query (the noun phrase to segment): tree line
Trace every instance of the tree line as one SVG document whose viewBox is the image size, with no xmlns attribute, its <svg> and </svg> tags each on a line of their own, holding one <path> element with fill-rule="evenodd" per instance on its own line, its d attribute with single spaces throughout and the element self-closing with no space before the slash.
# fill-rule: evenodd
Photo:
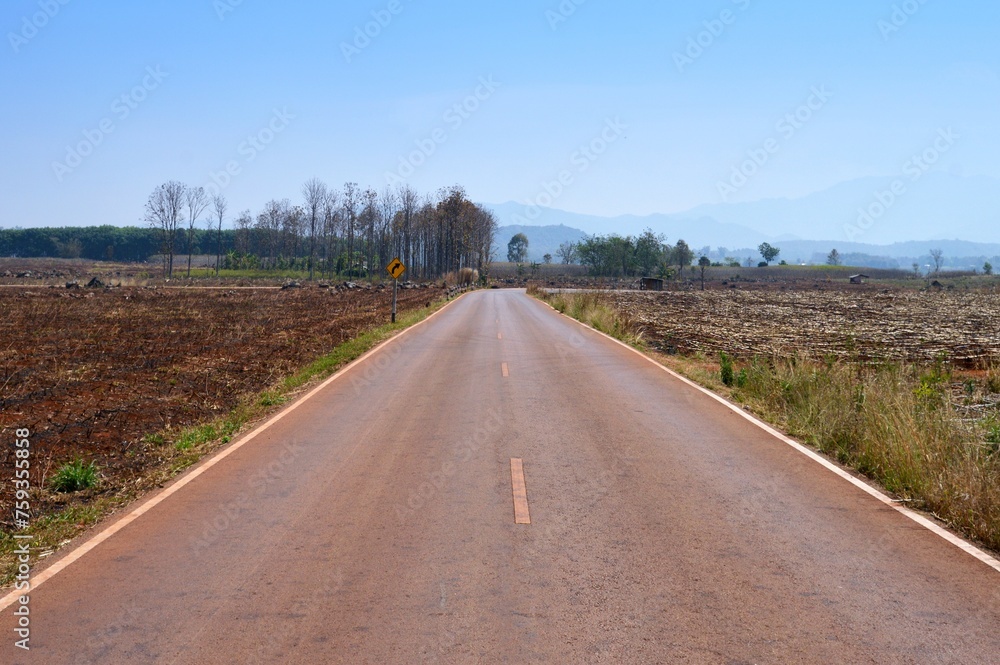
<svg viewBox="0 0 1000 665">
<path fill-rule="evenodd" d="M 636 237 L 615 235 L 595 235 L 575 243 L 570 242 L 562 243 L 557 251 L 557 256 L 563 264 L 580 264 L 587 267 L 593 276 L 614 277 L 627 277 L 656 275 L 666 277 L 680 272 L 683 268 L 691 265 L 696 254 L 682 238 L 672 245 L 666 242 L 666 237 L 648 229 Z M 508 260 L 515 261 L 526 254 L 528 242 L 522 235 L 513 237 L 508 247 Z"/>
<path fill-rule="evenodd" d="M 710 249 L 706 247 L 696 253 L 683 238 L 672 245 L 666 242 L 665 236 L 648 229 L 636 237 L 615 235 L 594 235 L 576 243 L 568 242 L 562 243 L 556 253 L 563 264 L 580 264 L 587 267 L 592 275 L 604 277 L 624 277 L 655 276 L 663 278 L 673 277 L 692 265 L 697 257 L 704 278 L 704 270 L 711 266 L 741 267 L 739 260 L 728 256 L 722 261 L 712 261 L 709 257 Z M 527 253 L 528 241 L 521 233 L 513 237 L 508 247 L 508 260 L 516 262 Z M 764 260 L 759 266 L 770 265 L 780 254 L 780 249 L 765 242 L 760 245 L 758 250 Z M 546 254 L 546 263 L 552 258 Z"/>
<path fill-rule="evenodd" d="M 316 177 L 304 183 L 299 204 L 287 199 L 271 199 L 259 211 L 243 210 L 232 222 L 232 246 L 226 245 L 223 227 L 228 207 L 225 197 L 219 194 L 209 199 L 202 188 L 193 188 L 175 181 L 162 184 L 147 199 L 145 220 L 160 239 L 160 250 L 165 256 L 165 273 L 173 274 L 173 257 L 181 251 L 189 255 L 197 240 L 196 230 L 202 215 L 207 212 L 203 221 L 218 235 L 216 252 L 222 268 L 272 270 L 294 268 L 308 271 L 310 280 L 318 275 L 357 277 L 373 276 L 398 255 L 408 268 L 408 277 L 428 279 L 465 268 L 475 268 L 485 277 L 488 273 L 497 224 L 493 213 L 470 201 L 460 186 L 442 189 L 433 195 L 422 195 L 406 185 L 377 191 L 348 182 L 341 188 L 331 188 Z"/>
<path fill-rule="evenodd" d="M 146 261 L 150 256 L 160 253 L 161 235 L 153 229 L 140 227 L 120 227 L 104 225 L 88 227 L 54 227 L 0 230 L 0 256 L 31 258 L 41 257 L 119 261 Z M 211 234 L 205 230 L 198 230 L 195 239 L 196 247 L 203 248 L 214 247 L 209 241 Z M 233 235 L 230 231 L 225 246 L 227 251 L 233 248 Z"/>
</svg>

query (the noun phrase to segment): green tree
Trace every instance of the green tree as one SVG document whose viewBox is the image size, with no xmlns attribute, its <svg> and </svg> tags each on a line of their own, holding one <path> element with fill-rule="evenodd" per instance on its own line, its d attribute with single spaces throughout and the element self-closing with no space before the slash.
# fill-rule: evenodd
<svg viewBox="0 0 1000 665">
<path fill-rule="evenodd" d="M 553 258 L 551 254 L 547 253 L 543 255 L 543 260 L 545 264 L 551 264 Z"/>
<path fill-rule="evenodd" d="M 650 229 L 646 229 L 638 238 L 635 243 L 635 263 L 641 270 L 644 275 L 650 275 L 663 259 L 665 238 L 661 234 L 656 234 Z"/>
<path fill-rule="evenodd" d="M 634 273 L 636 268 L 635 257 L 635 246 L 632 238 L 612 235 L 607 240 L 612 268 L 610 274 L 613 276 L 626 276 Z"/>
<path fill-rule="evenodd" d="M 838 266 L 842 264 L 842 260 L 838 251 L 835 247 L 828 255 L 827 260 L 827 264 L 833 266 Z"/>
<path fill-rule="evenodd" d="M 512 237 L 508 245 L 507 257 L 509 262 L 516 263 L 522 263 L 526 258 L 529 245 L 528 239 L 524 233 L 518 233 Z"/>
<path fill-rule="evenodd" d="M 700 267 L 701 279 L 701 290 L 705 291 L 705 274 L 706 270 L 711 264 L 711 260 L 706 256 L 701 256 L 698 262 L 698 266 Z"/>
<path fill-rule="evenodd" d="M 993 273 L 993 265 L 988 261 L 987 260 L 984 264 L 983 269 L 984 274 L 988 275 L 992 275 Z"/>
<path fill-rule="evenodd" d="M 683 239 L 679 239 L 677 243 L 673 248 L 671 254 L 672 254 L 673 264 L 678 266 L 678 275 L 680 275 L 685 267 L 690 266 L 694 258 L 694 253 Z"/>
<path fill-rule="evenodd" d="M 758 246 L 758 250 L 764 261 L 768 265 L 778 257 L 780 253 L 780 249 L 765 242 Z"/>
</svg>

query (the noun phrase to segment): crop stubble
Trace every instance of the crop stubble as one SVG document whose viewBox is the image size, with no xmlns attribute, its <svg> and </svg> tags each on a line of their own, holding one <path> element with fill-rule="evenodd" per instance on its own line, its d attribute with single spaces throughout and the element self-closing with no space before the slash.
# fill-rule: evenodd
<svg viewBox="0 0 1000 665">
<path fill-rule="evenodd" d="M 1000 354 L 1000 294 L 981 291 L 851 290 L 811 291 L 803 290 L 773 291 L 736 289 L 655 293 L 615 292 L 612 297 L 616 306 L 629 314 L 651 344 L 672 352 L 713 354 L 723 351 L 743 357 L 804 355 L 821 359 L 828 356 L 856 360 L 891 360 L 923 363 L 944 359 L 959 367 L 976 368 L 988 364 Z"/>
<path fill-rule="evenodd" d="M 84 292 L 40 288 L 32 291 L 0 289 L 0 431 L 7 437 L 16 427 L 32 430 L 32 485 L 38 487 L 61 464 L 76 457 L 96 461 L 104 476 L 114 478 L 119 487 L 158 459 L 157 445 L 143 441 L 146 435 L 168 427 L 182 428 L 233 409 L 243 397 L 260 392 L 277 380 L 367 329 L 387 322 L 391 292 L 378 290 L 329 291 L 313 288 L 297 290 L 217 290 L 121 289 Z M 428 289 L 400 290 L 400 311 L 418 309 L 438 295 Z M 0 525 L 8 526 L 12 498 L 11 483 L 0 483 Z M 0 478 L 13 478 L 13 447 L 0 445 Z"/>
</svg>

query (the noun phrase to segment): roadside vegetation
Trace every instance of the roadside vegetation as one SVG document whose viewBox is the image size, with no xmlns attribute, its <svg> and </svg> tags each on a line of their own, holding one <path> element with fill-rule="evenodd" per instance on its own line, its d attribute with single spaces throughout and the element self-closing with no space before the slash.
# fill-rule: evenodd
<svg viewBox="0 0 1000 665">
<path fill-rule="evenodd" d="M 990 549 L 1000 550 L 1000 365 L 987 364 L 977 370 L 952 368 L 944 355 L 929 365 L 903 361 L 874 361 L 862 357 L 817 359 L 803 356 L 737 357 L 724 352 L 713 357 L 700 352 L 683 355 L 663 355 L 647 347 L 643 327 L 632 314 L 618 309 L 609 293 L 553 293 L 534 288 L 530 292 L 564 313 L 643 350 L 668 367 L 750 409 L 757 416 L 882 485 L 888 493 L 911 508 L 927 512 Z"/>
<path fill-rule="evenodd" d="M 600 331 L 633 345 L 642 345 L 642 334 L 635 322 L 624 312 L 617 310 L 605 293 L 593 291 L 567 294 L 559 293 L 547 295 L 545 291 L 536 286 L 531 286 L 528 290 L 529 295 L 543 298 L 556 310 L 574 318 Z"/>
</svg>

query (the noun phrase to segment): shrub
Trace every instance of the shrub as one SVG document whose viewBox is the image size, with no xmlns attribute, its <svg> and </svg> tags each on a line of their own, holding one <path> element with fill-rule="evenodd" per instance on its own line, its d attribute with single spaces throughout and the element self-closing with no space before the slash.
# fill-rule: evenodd
<svg viewBox="0 0 1000 665">
<path fill-rule="evenodd" d="M 81 460 L 77 459 L 61 467 L 56 473 L 51 482 L 52 487 L 55 491 L 68 493 L 83 490 L 94 486 L 97 482 L 97 469 L 93 462 L 86 464 Z"/>
<path fill-rule="evenodd" d="M 1000 393 L 1000 369 L 996 368 L 992 368 L 989 372 L 986 378 L 986 386 L 990 393 Z"/>
<path fill-rule="evenodd" d="M 987 443 L 992 444 L 990 449 L 994 452 L 998 451 L 996 446 L 1000 445 L 1000 421 L 995 420 L 987 424 L 987 429 L 985 439 Z"/>
<path fill-rule="evenodd" d="M 731 387 L 735 385 L 735 375 L 733 362 L 731 357 L 723 351 L 720 355 L 721 371 L 721 378 L 724 385 Z M 744 381 L 745 383 L 745 371 L 742 372 Z"/>
</svg>

